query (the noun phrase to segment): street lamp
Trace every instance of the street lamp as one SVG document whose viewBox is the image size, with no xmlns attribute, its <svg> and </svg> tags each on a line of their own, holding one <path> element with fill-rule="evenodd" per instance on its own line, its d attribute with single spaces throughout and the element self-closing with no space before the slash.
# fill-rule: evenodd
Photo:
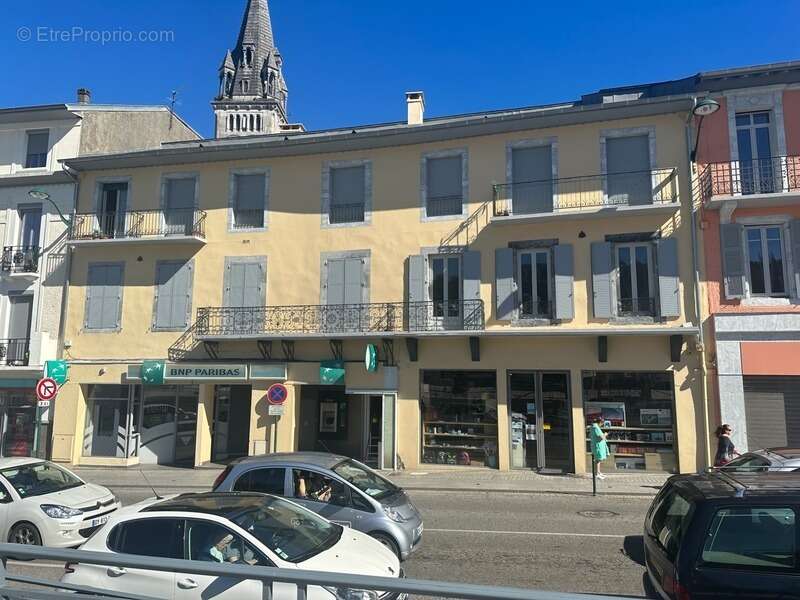
<svg viewBox="0 0 800 600">
<path fill-rule="evenodd" d="M 62 212 L 47 192 L 39 189 L 32 189 L 27 193 L 30 197 L 36 200 L 43 201 L 48 201 L 54 208 L 58 214 L 60 219 L 67 227 L 71 227 L 71 220 L 64 216 Z"/>
<path fill-rule="evenodd" d="M 716 112 L 720 109 L 719 103 L 713 99 L 708 97 L 696 100 L 692 110 L 692 114 L 697 117 L 700 117 L 698 125 L 696 138 L 694 147 L 691 153 L 690 159 L 693 164 L 696 160 L 697 150 L 699 142 L 701 129 L 704 118 Z"/>
</svg>

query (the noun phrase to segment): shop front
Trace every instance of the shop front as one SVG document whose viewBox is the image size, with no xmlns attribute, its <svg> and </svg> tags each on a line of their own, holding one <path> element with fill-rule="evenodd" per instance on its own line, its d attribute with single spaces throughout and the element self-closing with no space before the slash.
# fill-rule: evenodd
<svg viewBox="0 0 800 600">
<path fill-rule="evenodd" d="M 42 458 L 47 457 L 49 451 L 50 429 L 50 419 L 51 411 L 50 406 L 40 406 L 34 391 L 35 380 L 31 380 L 30 387 L 0 388 L 0 457 L 25 457 L 32 456 Z"/>
</svg>

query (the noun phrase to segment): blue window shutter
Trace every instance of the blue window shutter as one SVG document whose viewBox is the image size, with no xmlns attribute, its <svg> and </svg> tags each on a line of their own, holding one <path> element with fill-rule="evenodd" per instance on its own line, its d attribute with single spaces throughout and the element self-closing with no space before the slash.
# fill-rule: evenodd
<svg viewBox="0 0 800 600">
<path fill-rule="evenodd" d="M 514 317 L 517 307 L 514 279 L 514 248 L 497 248 L 495 251 L 495 282 L 496 312 L 495 316 L 497 320 L 510 320 Z"/>
<path fill-rule="evenodd" d="M 745 260 L 743 246 L 743 225 L 735 223 L 720 224 L 720 234 L 722 250 L 723 275 L 726 299 L 744 298 Z"/>
<path fill-rule="evenodd" d="M 553 247 L 553 266 L 555 285 L 555 318 L 562 320 L 570 320 L 574 318 L 574 269 L 573 246 L 570 244 L 560 244 Z"/>
<path fill-rule="evenodd" d="M 796 297 L 800 297 L 800 219 L 795 219 L 790 222 L 790 229 L 792 260 L 793 265 L 794 295 Z"/>
<path fill-rule="evenodd" d="M 670 237 L 657 241 L 657 256 L 660 314 L 664 317 L 680 317 L 680 299 L 678 253 L 678 246 L 676 238 Z"/>
<path fill-rule="evenodd" d="M 593 310 L 595 318 L 604 319 L 611 318 L 613 312 L 612 275 L 613 271 L 612 244 L 608 242 L 592 242 L 591 247 L 592 285 L 593 299 Z"/>
</svg>

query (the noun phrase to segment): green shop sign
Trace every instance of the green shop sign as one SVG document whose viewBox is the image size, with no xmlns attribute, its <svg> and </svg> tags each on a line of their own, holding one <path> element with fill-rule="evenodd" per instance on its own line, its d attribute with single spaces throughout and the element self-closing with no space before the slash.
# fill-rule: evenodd
<svg viewBox="0 0 800 600">
<path fill-rule="evenodd" d="M 320 383 L 332 385 L 335 384 L 343 384 L 345 379 L 345 371 L 343 361 L 324 361 L 320 363 Z"/>
<path fill-rule="evenodd" d="M 166 382 L 193 381 L 207 381 L 242 382 L 248 379 L 247 365 L 243 364 L 173 364 L 157 360 L 143 361 L 140 372 L 143 385 L 161 385 Z"/>
<path fill-rule="evenodd" d="M 143 361 L 140 374 L 143 384 L 148 385 L 160 385 L 164 383 L 165 361 L 153 360 L 147 360 Z"/>
<path fill-rule="evenodd" d="M 367 344 L 365 352 L 365 367 L 368 372 L 373 372 L 377 371 L 377 348 L 375 344 Z"/>
<path fill-rule="evenodd" d="M 44 376 L 54 379 L 59 386 L 63 385 L 68 380 L 68 370 L 69 366 L 66 360 L 47 360 L 45 364 Z"/>
</svg>

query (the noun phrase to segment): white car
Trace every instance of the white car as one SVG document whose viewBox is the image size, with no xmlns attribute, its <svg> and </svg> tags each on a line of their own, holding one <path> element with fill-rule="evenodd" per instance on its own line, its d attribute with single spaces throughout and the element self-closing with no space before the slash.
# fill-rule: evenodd
<svg viewBox="0 0 800 600">
<path fill-rule="evenodd" d="M 0 540 L 15 543 L 56 547 L 75 547 L 83 543 L 91 534 L 108 520 L 109 516 L 120 508 L 120 502 L 108 488 L 85 482 L 68 470 L 50 462 L 34 458 L 0 458 Z"/>
<path fill-rule="evenodd" d="M 119 553 L 210 562 L 241 564 L 391 577 L 402 577 L 399 561 L 395 554 L 368 535 L 330 522 L 311 511 L 286 499 L 258 493 L 213 493 L 182 494 L 165 499 L 152 499 L 124 508 L 82 546 L 81 550 Z M 82 564 L 68 564 L 61 582 L 69 584 L 172 600 L 262 600 L 261 581 L 231 579 L 195 574 Z M 334 589 L 309 585 L 308 600 L 333 600 L 342 596 Z M 296 599 L 296 585 L 275 582 L 272 599 L 277 600 Z M 359 591 L 354 597 L 370 600 L 403 599 L 405 595 Z"/>
</svg>

